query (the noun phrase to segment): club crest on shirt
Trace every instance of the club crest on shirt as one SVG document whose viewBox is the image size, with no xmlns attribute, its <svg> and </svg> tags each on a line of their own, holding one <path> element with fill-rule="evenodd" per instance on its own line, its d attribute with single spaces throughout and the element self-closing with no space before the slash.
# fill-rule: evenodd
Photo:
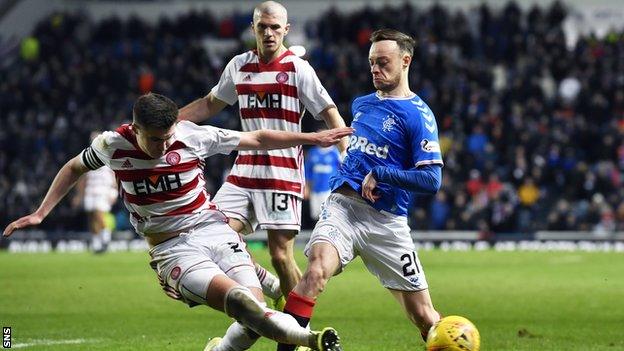
<svg viewBox="0 0 624 351">
<path fill-rule="evenodd" d="M 176 165 L 180 162 L 181 158 L 180 154 L 174 151 L 170 152 L 166 155 L 166 162 L 171 165 Z"/>
<path fill-rule="evenodd" d="M 288 81 L 289 77 L 287 73 L 285 72 L 279 72 L 276 76 L 276 78 L 275 78 L 278 83 L 284 83 Z"/>
<path fill-rule="evenodd" d="M 181 268 L 178 266 L 177 266 L 173 268 L 170 274 L 171 279 L 173 280 L 177 280 L 179 277 L 181 272 Z"/>
<path fill-rule="evenodd" d="M 382 129 L 384 132 L 388 132 L 393 130 L 394 126 L 397 124 L 395 119 L 393 115 L 389 115 L 384 119 Z"/>
</svg>

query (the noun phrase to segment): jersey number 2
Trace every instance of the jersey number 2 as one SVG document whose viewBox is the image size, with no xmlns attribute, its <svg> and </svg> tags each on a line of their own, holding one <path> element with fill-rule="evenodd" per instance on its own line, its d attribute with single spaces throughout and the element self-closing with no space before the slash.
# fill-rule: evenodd
<svg viewBox="0 0 624 351">
<path fill-rule="evenodd" d="M 401 262 L 406 262 L 403 266 L 403 275 L 407 277 L 416 274 L 416 272 L 420 273 L 420 270 L 418 266 L 418 262 L 417 261 L 415 252 L 412 252 L 410 256 L 410 254 L 405 254 L 400 257 Z M 413 263 L 414 267 L 415 265 L 415 270 L 411 267 Z"/>
</svg>

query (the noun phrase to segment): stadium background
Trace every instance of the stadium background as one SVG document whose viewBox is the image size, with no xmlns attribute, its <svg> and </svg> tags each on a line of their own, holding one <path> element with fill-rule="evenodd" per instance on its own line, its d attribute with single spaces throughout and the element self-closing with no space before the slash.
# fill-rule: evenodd
<svg viewBox="0 0 624 351">
<path fill-rule="evenodd" d="M 446 164 L 443 191 L 434 198 L 420 199 L 410 218 L 436 306 L 446 314 L 462 314 L 475 322 L 481 331 L 484 350 L 624 350 L 620 330 L 624 315 L 624 259 L 622 172 L 624 168 L 624 80 L 623 39 L 624 5 L 615 0 L 570 0 L 557 5 L 550 1 L 521 1 L 515 2 L 458 0 L 438 1 L 439 7 L 428 1 L 345 1 L 285 1 L 293 26 L 288 43 L 305 45 L 311 62 L 349 124 L 352 97 L 371 91 L 367 57 L 370 30 L 387 25 L 406 31 L 418 39 L 416 59 L 412 68 L 411 87 L 430 104 L 438 120 Z M 208 92 L 230 56 L 245 49 L 252 39 L 247 30 L 254 1 L 144 1 L 0 0 L 0 227 L 35 208 L 59 167 L 88 142 L 90 130 L 111 128 L 129 119 L 134 98 L 149 89 L 172 96 L 180 106 Z M 149 266 L 144 244 L 137 239 L 106 255 L 57 252 L 84 251 L 88 237 L 85 215 L 66 200 L 37 228 L 0 241 L 0 291 L 0 323 L 13 329 L 13 347 L 40 350 L 200 350 L 208 338 L 223 334 L 230 321 L 220 313 L 204 309 L 188 309 L 164 297 Z M 410 351 L 422 349 L 421 337 L 358 259 L 331 282 L 315 313 L 315 326 L 332 325 L 339 329 L 347 351 Z M 209 191 L 216 191 L 233 157 L 212 157 L 206 168 Z M 239 128 L 235 109 L 229 109 L 208 122 L 221 126 Z M 123 209 L 117 207 L 117 239 L 132 238 Z M 265 249 L 253 247 L 254 256 L 269 268 L 271 262 Z M 253 350 L 275 350 L 274 344 L 262 339 Z M 307 131 L 316 128 L 308 115 L 303 122 Z M 55 253 L 17 253 L 54 249 Z M 305 260 L 297 249 L 297 260 L 303 267 Z"/>
<path fill-rule="evenodd" d="M 425 2 L 287 1 L 292 28 L 287 44 L 305 45 L 308 58 L 349 124 L 351 99 L 372 90 L 367 60 L 368 36 L 374 28 L 394 27 L 414 35 L 418 42 L 410 77 L 411 88 L 430 104 L 437 118 L 445 164 L 443 188 L 435 197 L 418 198 L 409 218 L 413 230 L 469 231 L 481 239 L 509 234 L 528 239 L 541 231 L 578 231 L 577 237 L 616 239 L 624 224 L 624 190 L 621 186 L 624 163 L 624 125 L 623 8 L 617 1 L 571 2 L 488 2 L 462 1 Z M 139 94 L 152 90 L 172 97 L 181 106 L 207 93 L 216 82 L 223 67 L 232 56 L 254 44 L 249 27 L 253 3 L 241 1 L 134 1 L 2 1 L 0 48 L 0 225 L 35 209 L 58 168 L 87 144 L 90 131 L 111 129 L 130 119 L 131 104 Z M 65 200 L 40 227 L 46 236 L 85 231 L 84 214 Z M 208 192 L 215 193 L 234 157 L 211 157 L 206 168 Z M 230 108 L 208 122 L 223 127 L 239 129 L 236 109 Z M 115 211 L 118 230 L 129 230 L 125 210 L 118 201 Z M 314 120 L 308 116 L 303 119 L 304 130 L 315 130 Z M 304 208 L 304 229 L 313 225 Z"/>
</svg>

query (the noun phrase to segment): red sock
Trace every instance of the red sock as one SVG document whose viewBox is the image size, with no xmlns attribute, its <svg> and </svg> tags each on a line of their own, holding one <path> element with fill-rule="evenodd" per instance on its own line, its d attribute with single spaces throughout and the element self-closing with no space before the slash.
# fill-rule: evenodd
<svg viewBox="0 0 624 351">
<path fill-rule="evenodd" d="M 288 296 L 285 306 L 284 311 L 290 314 L 309 319 L 311 318 L 315 304 L 315 300 L 306 296 L 300 295 L 295 293 L 291 291 Z"/>
<path fill-rule="evenodd" d="M 284 313 L 290 314 L 296 319 L 300 326 L 305 327 L 307 326 L 311 318 L 315 304 L 315 300 L 309 297 L 290 292 L 287 299 L 284 309 Z M 279 343 L 277 349 L 279 351 L 294 351 L 296 346 L 283 344 Z"/>
</svg>

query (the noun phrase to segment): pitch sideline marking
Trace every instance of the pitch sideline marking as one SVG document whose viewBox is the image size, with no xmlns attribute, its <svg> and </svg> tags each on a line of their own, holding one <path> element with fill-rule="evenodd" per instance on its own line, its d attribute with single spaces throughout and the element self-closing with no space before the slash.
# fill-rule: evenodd
<svg viewBox="0 0 624 351">
<path fill-rule="evenodd" d="M 44 346 L 57 345 L 72 344 L 95 343 L 99 341 L 95 339 L 70 339 L 62 340 L 40 339 L 35 339 L 30 342 L 26 343 L 16 343 L 12 345 L 12 348 L 23 348 L 35 346 Z"/>
</svg>

